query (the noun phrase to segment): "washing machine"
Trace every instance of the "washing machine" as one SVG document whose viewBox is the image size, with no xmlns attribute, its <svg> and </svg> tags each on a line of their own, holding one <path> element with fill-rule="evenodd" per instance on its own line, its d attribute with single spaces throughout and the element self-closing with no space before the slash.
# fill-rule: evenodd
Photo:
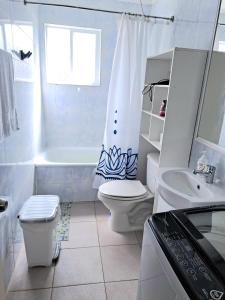
<svg viewBox="0 0 225 300">
<path fill-rule="evenodd" d="M 221 300 L 225 299 L 225 205 L 177 210 L 155 214 L 145 222 L 141 259 L 141 266 L 137 300 L 185 300 L 189 299 L 194 300 Z"/>
</svg>

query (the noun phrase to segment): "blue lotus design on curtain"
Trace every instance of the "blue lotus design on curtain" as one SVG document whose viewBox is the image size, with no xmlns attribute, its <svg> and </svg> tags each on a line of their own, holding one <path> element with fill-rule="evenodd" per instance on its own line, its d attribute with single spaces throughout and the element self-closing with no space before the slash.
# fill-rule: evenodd
<svg viewBox="0 0 225 300">
<path fill-rule="evenodd" d="M 133 154 L 131 148 L 128 149 L 127 152 L 122 152 L 121 148 L 118 148 L 114 145 L 111 149 L 110 147 L 108 152 L 104 149 L 104 145 L 103 145 L 98 166 L 97 169 L 96 174 L 101 176 L 105 179 L 136 179 L 138 154 L 137 153 Z"/>
</svg>

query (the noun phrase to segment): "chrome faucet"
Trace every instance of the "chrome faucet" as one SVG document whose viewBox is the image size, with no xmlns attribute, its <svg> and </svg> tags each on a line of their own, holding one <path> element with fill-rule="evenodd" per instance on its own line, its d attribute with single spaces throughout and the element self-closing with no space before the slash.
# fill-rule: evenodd
<svg viewBox="0 0 225 300">
<path fill-rule="evenodd" d="M 207 165 L 203 165 L 205 166 L 201 169 L 200 170 L 196 169 L 193 170 L 193 174 L 202 174 L 205 178 L 206 183 L 211 184 L 213 183 L 216 170 L 216 167 L 215 166 Z"/>
</svg>

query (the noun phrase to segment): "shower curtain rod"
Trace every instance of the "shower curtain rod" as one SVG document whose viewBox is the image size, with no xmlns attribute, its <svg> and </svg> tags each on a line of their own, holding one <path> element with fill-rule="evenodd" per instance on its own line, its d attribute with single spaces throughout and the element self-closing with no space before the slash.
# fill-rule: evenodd
<svg viewBox="0 0 225 300">
<path fill-rule="evenodd" d="M 134 13 L 117 11 L 108 10 L 91 8 L 78 6 L 68 5 L 54 3 L 38 2 L 34 1 L 30 1 L 24 0 L 24 5 L 31 4 L 35 5 L 52 6 L 62 7 L 79 9 L 84 10 L 96 11 L 106 13 L 119 14 L 123 14 L 123 13 L 127 14 L 131 16 L 137 16 L 135 17 L 143 16 L 142 14 L 138 14 Z M 168 17 L 153 16 L 149 15 L 144 15 L 144 17 L 149 18 L 159 19 L 166 20 L 173 22 L 174 22 L 174 16 Z"/>
</svg>

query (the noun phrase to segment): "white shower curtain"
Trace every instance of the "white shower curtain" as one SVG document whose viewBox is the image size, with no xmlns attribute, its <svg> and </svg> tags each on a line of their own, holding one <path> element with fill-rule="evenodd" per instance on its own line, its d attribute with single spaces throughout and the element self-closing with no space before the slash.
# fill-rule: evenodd
<svg viewBox="0 0 225 300">
<path fill-rule="evenodd" d="M 151 23 L 142 18 L 134 18 L 127 15 L 123 15 L 121 20 L 114 57 L 108 96 L 108 101 L 106 121 L 103 145 L 96 173 L 94 185 L 96 188 L 107 180 L 122 179 L 135 179 L 137 171 L 138 150 L 140 121 L 141 117 L 142 97 L 141 92 L 144 86 L 145 70 L 147 55 L 150 28 Z"/>
</svg>

